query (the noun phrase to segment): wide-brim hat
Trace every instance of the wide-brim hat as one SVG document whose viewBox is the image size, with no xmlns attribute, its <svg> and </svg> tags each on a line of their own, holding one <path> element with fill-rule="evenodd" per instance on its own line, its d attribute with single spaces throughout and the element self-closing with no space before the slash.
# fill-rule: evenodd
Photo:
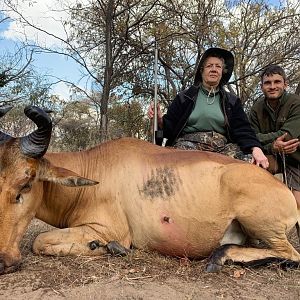
<svg viewBox="0 0 300 300">
<path fill-rule="evenodd" d="M 208 57 L 214 57 L 214 56 L 223 58 L 226 66 L 227 72 L 223 74 L 219 85 L 223 85 L 227 84 L 230 79 L 233 72 L 234 64 L 234 58 L 233 54 L 229 51 L 225 49 L 214 47 L 206 50 L 203 54 L 198 65 L 197 70 L 195 76 L 194 83 L 195 85 L 199 85 L 202 81 L 202 67 L 205 61 Z"/>
</svg>

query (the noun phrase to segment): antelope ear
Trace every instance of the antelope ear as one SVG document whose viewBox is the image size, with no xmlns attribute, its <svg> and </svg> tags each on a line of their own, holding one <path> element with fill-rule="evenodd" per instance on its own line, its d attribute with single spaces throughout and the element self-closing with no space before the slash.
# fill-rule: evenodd
<svg viewBox="0 0 300 300">
<path fill-rule="evenodd" d="M 90 186 L 98 184 L 99 182 L 81 176 L 74 172 L 64 168 L 58 167 L 55 166 L 45 159 L 42 159 L 40 165 L 38 175 L 38 180 L 41 181 L 45 181 L 52 182 L 66 186 L 72 187 L 85 186 Z"/>
</svg>

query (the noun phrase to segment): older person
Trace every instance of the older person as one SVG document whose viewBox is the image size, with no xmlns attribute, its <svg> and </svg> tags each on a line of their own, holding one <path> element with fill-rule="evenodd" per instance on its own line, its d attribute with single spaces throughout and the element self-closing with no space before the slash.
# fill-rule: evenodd
<svg viewBox="0 0 300 300">
<path fill-rule="evenodd" d="M 261 149 L 261 145 L 256 136 L 254 131 L 251 127 L 246 115 L 242 107 L 240 99 L 233 94 L 225 91 L 224 85 L 227 84 L 232 74 L 234 66 L 234 58 L 231 52 L 220 48 L 209 48 L 202 56 L 196 72 L 193 85 L 177 95 L 169 107 L 167 113 L 163 116 L 158 105 L 157 119 L 159 128 L 163 129 L 163 135 L 167 140 L 166 146 L 172 146 L 183 149 L 200 150 L 218 152 L 241 160 L 250 161 L 265 168 L 269 165 L 268 160 Z M 148 114 L 149 118 L 153 118 L 154 114 L 153 104 L 151 104 L 148 110 Z"/>
</svg>

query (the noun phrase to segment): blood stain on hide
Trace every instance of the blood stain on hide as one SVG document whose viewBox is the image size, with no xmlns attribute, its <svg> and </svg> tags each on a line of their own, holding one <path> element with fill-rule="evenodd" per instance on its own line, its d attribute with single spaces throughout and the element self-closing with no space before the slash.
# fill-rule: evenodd
<svg viewBox="0 0 300 300">
<path fill-rule="evenodd" d="M 168 167 L 158 168 L 151 171 L 150 177 L 144 183 L 142 188 L 139 192 L 150 198 L 161 197 L 165 199 L 170 196 L 175 195 L 176 190 L 178 190 L 178 181 L 181 181 L 175 175 L 174 169 Z"/>
<path fill-rule="evenodd" d="M 170 217 L 166 216 L 164 216 L 163 219 L 163 223 L 169 223 L 169 224 L 173 223 L 173 221 Z"/>
</svg>

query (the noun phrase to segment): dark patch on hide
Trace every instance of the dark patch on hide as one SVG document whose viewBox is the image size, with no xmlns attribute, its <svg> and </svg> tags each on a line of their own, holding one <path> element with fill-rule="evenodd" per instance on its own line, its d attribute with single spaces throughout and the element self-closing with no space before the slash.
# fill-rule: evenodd
<svg viewBox="0 0 300 300">
<path fill-rule="evenodd" d="M 162 168 L 158 168 L 156 169 L 151 171 L 151 174 L 149 180 L 148 178 L 146 182 L 144 182 L 143 187 L 139 192 L 143 194 L 147 197 L 153 198 L 158 197 L 166 198 L 175 195 L 176 190 L 178 190 L 178 181 L 180 181 L 175 175 L 174 169 L 168 167 L 164 167 Z"/>
</svg>

